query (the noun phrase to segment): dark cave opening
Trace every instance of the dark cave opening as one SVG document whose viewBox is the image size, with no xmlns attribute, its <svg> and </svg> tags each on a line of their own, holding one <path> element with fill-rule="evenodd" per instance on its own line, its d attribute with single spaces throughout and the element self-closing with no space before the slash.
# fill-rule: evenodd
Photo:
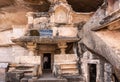
<svg viewBox="0 0 120 82">
<path fill-rule="evenodd" d="M 96 69 L 97 70 L 96 68 L 96 64 L 88 64 L 89 68 L 89 82 L 96 82 L 96 73 L 97 75 L 96 71 L 97 73 Z"/>
<path fill-rule="evenodd" d="M 70 4 L 74 11 L 77 12 L 92 12 L 96 11 L 99 7 L 100 6 L 103 4 L 104 0 L 67 0 L 68 4 Z"/>
</svg>

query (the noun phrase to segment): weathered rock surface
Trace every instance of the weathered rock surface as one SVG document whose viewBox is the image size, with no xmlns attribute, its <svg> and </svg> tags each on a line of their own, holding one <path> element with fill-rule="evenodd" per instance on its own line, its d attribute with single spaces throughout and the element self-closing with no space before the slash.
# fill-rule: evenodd
<svg viewBox="0 0 120 82">
<path fill-rule="evenodd" d="M 99 55 L 103 57 L 113 65 L 113 67 L 115 67 L 119 72 L 120 68 L 120 49 L 119 44 L 120 46 L 119 42 L 120 41 L 119 37 L 120 39 L 119 35 L 119 31 L 110 31 L 107 29 L 101 30 L 94 32 L 96 31 L 91 31 L 92 28 L 98 26 L 100 26 L 100 23 L 99 23 L 102 18 L 104 18 L 104 11 L 102 10 L 98 10 L 91 20 L 84 26 L 83 31 L 84 35 L 83 36 L 83 42 L 86 46 L 89 49 L 93 52 L 98 54 Z M 103 14 L 100 15 L 101 11 L 103 11 Z M 97 16 L 97 20 L 96 18 Z"/>
</svg>

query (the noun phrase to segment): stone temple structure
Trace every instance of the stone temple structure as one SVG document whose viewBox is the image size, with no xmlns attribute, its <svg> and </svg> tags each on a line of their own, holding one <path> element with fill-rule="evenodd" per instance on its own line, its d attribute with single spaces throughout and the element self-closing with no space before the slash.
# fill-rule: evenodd
<svg viewBox="0 0 120 82">
<path fill-rule="evenodd" d="M 58 82 L 116 82 L 120 82 L 120 25 L 120 0 L 100 0 L 102 1 L 96 0 L 84 0 L 86 1 L 78 0 L 9 0 L 0 1 L 0 82 Z M 90 7 L 88 7 L 84 4 L 89 4 Z"/>
</svg>

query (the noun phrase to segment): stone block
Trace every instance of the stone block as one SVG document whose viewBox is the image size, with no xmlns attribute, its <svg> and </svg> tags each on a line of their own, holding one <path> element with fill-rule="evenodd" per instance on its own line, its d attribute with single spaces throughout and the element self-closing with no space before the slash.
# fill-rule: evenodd
<svg viewBox="0 0 120 82">
<path fill-rule="evenodd" d="M 8 82 L 20 82 L 21 78 L 25 77 L 24 76 L 24 73 L 22 72 L 8 72 L 6 77 Z"/>
<path fill-rule="evenodd" d="M 26 78 L 22 78 L 20 82 L 28 82 L 28 79 Z"/>
</svg>

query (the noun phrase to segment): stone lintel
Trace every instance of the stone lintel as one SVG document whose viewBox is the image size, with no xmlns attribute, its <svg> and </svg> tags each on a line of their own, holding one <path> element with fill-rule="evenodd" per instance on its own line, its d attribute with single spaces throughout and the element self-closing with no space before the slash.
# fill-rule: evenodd
<svg viewBox="0 0 120 82">
<path fill-rule="evenodd" d="M 17 39 L 12 39 L 12 41 L 16 43 L 19 42 L 25 43 L 26 42 L 32 42 L 46 44 L 56 44 L 60 42 L 68 42 L 66 43 L 72 42 L 76 42 L 80 39 L 76 37 L 48 37 L 42 38 L 39 36 L 25 36 Z"/>
</svg>

